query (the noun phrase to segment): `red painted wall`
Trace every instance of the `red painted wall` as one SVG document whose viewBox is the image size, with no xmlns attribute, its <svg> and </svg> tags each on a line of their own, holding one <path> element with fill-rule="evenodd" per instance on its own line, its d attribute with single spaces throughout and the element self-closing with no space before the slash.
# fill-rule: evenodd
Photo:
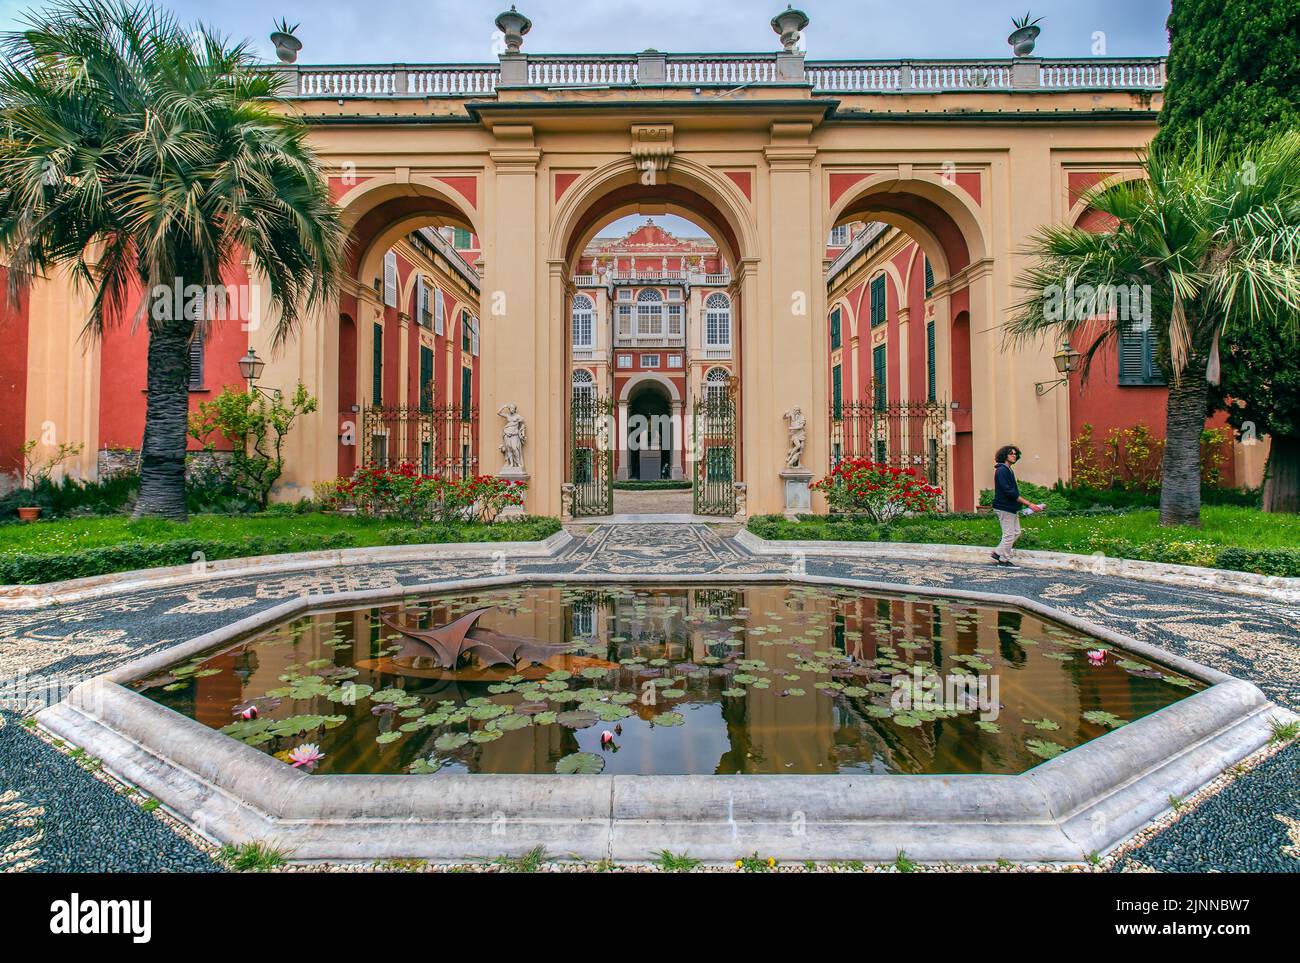
<svg viewBox="0 0 1300 963">
<path fill-rule="evenodd" d="M 5 291 L 8 283 L 7 269 L 0 265 L 0 336 L 6 349 L 0 353 L 0 474 L 16 473 L 21 475 L 23 469 L 22 448 L 25 432 L 27 377 L 27 358 L 30 316 L 28 295 L 24 291 L 16 305 L 10 303 Z"/>
</svg>

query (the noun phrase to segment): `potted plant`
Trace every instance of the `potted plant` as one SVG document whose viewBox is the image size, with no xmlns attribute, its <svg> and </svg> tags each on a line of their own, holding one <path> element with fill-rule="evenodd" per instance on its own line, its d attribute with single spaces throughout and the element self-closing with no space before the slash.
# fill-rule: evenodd
<svg viewBox="0 0 1300 963">
<path fill-rule="evenodd" d="M 1015 28 L 1008 38 L 1008 43 L 1012 46 L 1015 56 L 1020 57 L 1028 56 L 1033 52 L 1036 40 L 1042 30 L 1036 25 L 1041 22 L 1042 18 L 1031 19 L 1028 11 L 1023 18 L 1013 18 L 1013 24 Z"/>
<path fill-rule="evenodd" d="M 35 493 L 29 489 L 24 489 L 16 495 L 17 505 L 17 511 L 19 519 L 25 522 L 32 522 L 38 520 L 43 510 L 37 500 Z"/>
<path fill-rule="evenodd" d="M 290 64 L 296 62 L 297 56 L 302 47 L 301 41 L 295 36 L 295 32 L 300 24 L 289 24 L 286 19 L 282 18 L 275 23 L 275 29 L 269 36 L 275 47 L 278 59 L 283 63 Z"/>
</svg>

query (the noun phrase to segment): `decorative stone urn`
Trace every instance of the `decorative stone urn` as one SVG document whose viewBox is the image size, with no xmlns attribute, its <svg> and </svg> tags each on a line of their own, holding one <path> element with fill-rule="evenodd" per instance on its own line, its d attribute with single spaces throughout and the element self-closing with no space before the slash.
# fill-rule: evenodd
<svg viewBox="0 0 1300 963">
<path fill-rule="evenodd" d="M 276 30 L 270 34 L 270 38 L 275 47 L 277 56 L 281 63 L 294 64 L 302 47 L 301 41 L 292 33 L 281 30 Z"/>
<path fill-rule="evenodd" d="M 495 21 L 495 25 L 503 33 L 508 54 L 519 54 L 522 44 L 523 36 L 530 31 L 532 24 L 528 18 L 517 11 L 513 4 L 509 10 L 499 15 Z"/>
<path fill-rule="evenodd" d="M 787 53 L 792 53 L 801 36 L 801 31 L 809 25 L 809 18 L 803 11 L 795 9 L 788 5 L 786 10 L 774 17 L 771 22 L 771 27 L 780 37 L 782 45 Z"/>
<path fill-rule="evenodd" d="M 1041 28 L 1033 24 L 1029 24 L 1018 28 L 1010 34 L 1007 41 L 1013 48 L 1013 52 L 1016 57 L 1025 57 L 1033 53 L 1037 37 L 1041 34 Z"/>
</svg>

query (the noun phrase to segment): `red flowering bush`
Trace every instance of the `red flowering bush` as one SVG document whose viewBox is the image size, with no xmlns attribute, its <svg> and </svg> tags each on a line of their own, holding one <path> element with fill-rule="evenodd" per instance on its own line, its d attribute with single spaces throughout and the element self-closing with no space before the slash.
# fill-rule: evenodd
<svg viewBox="0 0 1300 963">
<path fill-rule="evenodd" d="M 464 478 L 444 478 L 422 474 L 412 464 L 403 463 L 393 468 L 368 466 L 358 469 L 350 479 L 339 479 L 333 500 L 335 506 L 350 505 L 363 514 L 386 517 L 395 517 L 418 523 L 468 521 L 492 522 L 506 506 L 523 504 L 526 482 L 509 480 L 490 475 L 480 475 Z"/>
<path fill-rule="evenodd" d="M 828 476 L 813 483 L 810 488 L 824 493 L 833 508 L 839 511 L 865 514 L 878 524 L 888 523 L 905 514 L 934 513 L 938 511 L 943 492 L 941 488 L 926 483 L 913 468 L 898 468 L 864 458 L 848 458 L 839 462 Z"/>
</svg>

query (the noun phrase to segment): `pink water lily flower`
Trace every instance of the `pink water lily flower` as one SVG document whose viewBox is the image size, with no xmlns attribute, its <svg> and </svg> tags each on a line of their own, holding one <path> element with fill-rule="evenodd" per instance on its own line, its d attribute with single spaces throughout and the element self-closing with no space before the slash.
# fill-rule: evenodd
<svg viewBox="0 0 1300 963">
<path fill-rule="evenodd" d="M 1100 649 L 1098 650 L 1088 650 L 1087 655 L 1091 663 L 1095 665 L 1100 665 L 1105 662 L 1106 652 Z"/>
<path fill-rule="evenodd" d="M 312 767 L 324 757 L 317 744 L 304 743 L 299 745 L 289 752 L 289 759 L 293 767 Z"/>
</svg>

